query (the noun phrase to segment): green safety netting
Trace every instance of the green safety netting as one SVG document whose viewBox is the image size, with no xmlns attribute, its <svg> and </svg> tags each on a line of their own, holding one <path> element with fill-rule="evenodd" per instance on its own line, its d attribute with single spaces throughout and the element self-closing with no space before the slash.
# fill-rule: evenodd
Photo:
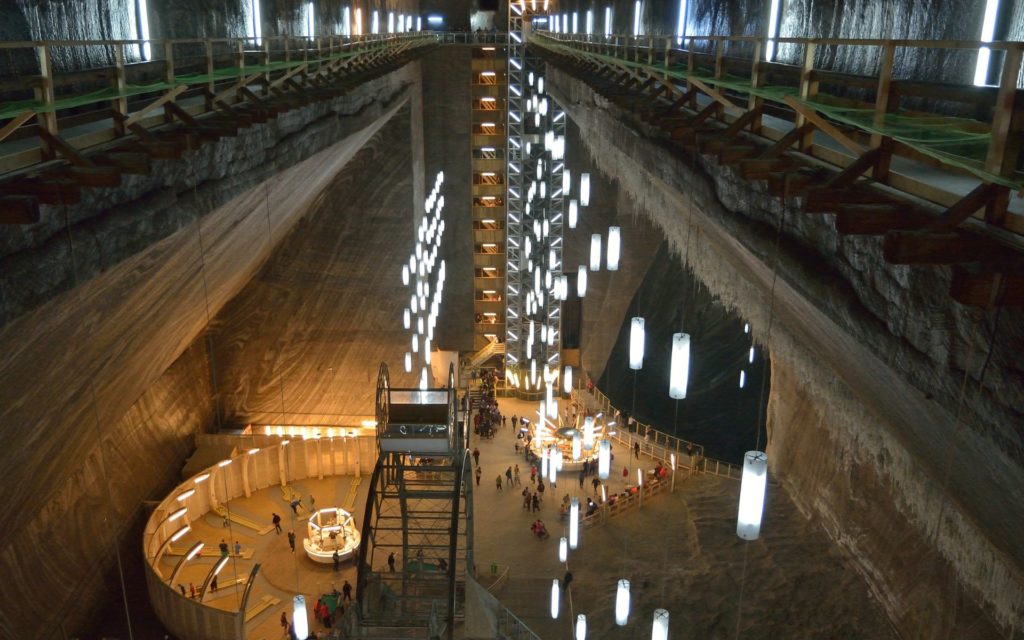
<svg viewBox="0 0 1024 640">
<path fill-rule="evenodd" d="M 0 120 L 13 118 L 28 110 L 38 113 L 45 113 L 149 93 L 168 90 L 181 85 L 197 85 L 245 77 L 253 74 L 293 69 L 307 64 L 312 72 L 327 64 L 353 57 L 388 49 L 389 45 L 377 45 L 354 51 L 343 52 L 313 59 L 284 61 L 238 67 L 219 68 L 210 73 L 195 73 L 176 75 L 174 84 L 162 81 L 149 84 L 128 85 L 122 89 L 107 88 L 71 97 L 57 99 L 49 106 L 36 99 L 4 102 L 0 104 Z M 433 38 L 413 39 L 413 43 L 426 42 L 434 42 Z"/>
<path fill-rule="evenodd" d="M 702 68 L 691 71 L 686 66 L 675 64 L 668 67 L 577 49 L 547 38 L 540 37 L 532 40 L 544 47 L 574 56 L 583 56 L 632 69 L 638 69 L 652 75 L 666 75 L 677 80 L 695 79 L 715 88 L 729 89 L 783 104 L 789 98 L 818 112 L 830 119 L 869 133 L 886 136 L 939 161 L 965 170 L 986 181 L 1018 190 L 1024 188 L 1024 177 L 1019 172 L 1010 177 L 998 175 L 985 170 L 985 161 L 991 137 L 987 123 L 966 118 L 914 114 L 900 111 L 886 114 L 881 123 L 876 123 L 874 109 L 844 106 L 828 103 L 829 95 L 819 93 L 814 100 L 800 99 L 798 88 L 789 86 L 766 86 L 752 87 L 749 79 L 728 75 L 716 78 L 710 70 Z"/>
</svg>

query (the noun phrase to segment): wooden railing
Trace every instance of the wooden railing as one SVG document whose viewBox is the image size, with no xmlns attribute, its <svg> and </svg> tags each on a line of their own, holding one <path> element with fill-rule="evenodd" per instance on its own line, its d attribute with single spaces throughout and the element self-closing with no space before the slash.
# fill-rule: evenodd
<svg viewBox="0 0 1024 640">
<path fill-rule="evenodd" d="M 1020 134 L 1012 129 L 1024 108 L 1020 88 L 1024 42 L 975 42 L 914 40 L 774 38 L 739 36 L 689 36 L 681 41 L 676 36 L 570 35 L 545 32 L 531 41 L 545 48 L 555 47 L 615 65 L 628 73 L 639 74 L 637 84 L 648 78 L 660 78 L 680 89 L 669 91 L 669 98 L 685 97 L 685 103 L 697 108 L 697 93 L 710 98 L 719 118 L 747 130 L 835 165 L 870 171 L 874 180 L 949 208 L 959 203 L 968 211 L 952 213 L 962 219 L 984 208 L 984 222 L 1024 234 L 1024 217 L 1007 211 L 1011 193 L 1024 189 L 1024 176 L 1019 167 Z M 985 48 L 993 52 L 992 65 L 1000 65 L 997 86 L 975 86 L 893 77 L 903 55 L 921 55 L 921 50 L 973 54 Z M 899 156 L 955 174 L 970 175 L 987 187 L 968 201 L 942 183 L 892 169 L 892 157 Z M 828 47 L 861 49 L 863 58 L 879 60 L 877 76 L 862 76 L 815 68 L 815 53 Z M 785 51 L 788 58 L 802 60 L 799 65 L 768 62 L 764 55 L 768 45 Z M 794 134 L 770 127 L 763 120 L 770 113 L 794 121 Z M 815 131 L 834 139 L 835 147 L 814 143 Z M 949 113 L 964 114 L 968 117 L 951 117 Z"/>
</svg>

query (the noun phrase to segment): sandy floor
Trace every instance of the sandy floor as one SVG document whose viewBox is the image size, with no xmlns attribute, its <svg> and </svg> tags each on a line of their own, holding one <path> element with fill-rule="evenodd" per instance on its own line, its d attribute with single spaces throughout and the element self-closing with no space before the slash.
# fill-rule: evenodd
<svg viewBox="0 0 1024 640">
<path fill-rule="evenodd" d="M 519 462 L 526 484 L 530 477 L 522 456 L 515 455 L 512 430 L 505 430 L 492 440 L 473 441 L 479 449 L 483 480 L 475 495 L 475 557 L 480 571 L 489 572 L 491 563 L 510 567 L 510 580 L 495 592 L 502 602 L 545 640 L 569 639 L 576 613 L 587 614 L 588 638 L 649 638 L 654 608 L 666 608 L 670 613 L 670 638 L 831 638 L 854 639 L 896 638 L 882 609 L 869 593 L 866 584 L 817 525 L 804 518 L 778 486 L 770 484 L 761 539 L 747 543 L 735 536 L 735 513 L 740 483 L 708 476 L 678 477 L 675 493 L 655 496 L 642 508 L 580 532 L 580 548 L 570 554 L 568 565 L 575 578 L 556 621 L 548 614 L 551 579 L 563 577 L 566 567 L 557 561 L 557 543 L 563 529 L 558 517 L 558 501 L 563 494 L 584 495 L 574 474 L 562 478 L 555 493 L 549 490 L 540 514 L 553 536 L 540 542 L 528 530 L 534 516 L 521 509 L 521 489 L 497 491 L 493 477 Z M 615 584 L 620 577 L 632 582 L 632 610 L 627 627 L 616 627 L 613 616 Z M 534 404 L 502 400 L 502 412 L 509 414 L 535 410 Z M 611 468 L 612 488 L 621 488 L 622 451 Z"/>
</svg>

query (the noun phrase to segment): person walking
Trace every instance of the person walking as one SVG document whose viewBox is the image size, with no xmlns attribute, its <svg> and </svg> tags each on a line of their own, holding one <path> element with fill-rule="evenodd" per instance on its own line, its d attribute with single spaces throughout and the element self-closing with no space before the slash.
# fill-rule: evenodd
<svg viewBox="0 0 1024 640">
<path fill-rule="evenodd" d="M 521 495 L 523 496 L 524 500 L 523 505 L 523 509 L 530 510 L 531 506 L 531 494 L 528 487 L 524 488 Z"/>
<path fill-rule="evenodd" d="M 510 488 L 513 484 L 513 477 L 512 468 L 510 465 L 505 472 L 506 483 Z"/>
<path fill-rule="evenodd" d="M 480 484 L 480 482 L 482 474 L 480 467 L 477 467 L 475 472 L 476 484 L 478 487 Z"/>
<path fill-rule="evenodd" d="M 581 469 L 579 473 L 579 475 L 578 480 L 580 489 L 583 489 L 585 480 L 585 474 L 583 469 Z"/>
<path fill-rule="evenodd" d="M 277 534 L 280 534 L 282 531 L 281 522 L 281 518 L 277 513 L 272 513 L 272 522 L 275 528 Z"/>
<path fill-rule="evenodd" d="M 500 475 L 496 476 L 496 487 L 497 491 L 501 491 L 503 490 L 502 477 L 503 476 Z"/>
<path fill-rule="evenodd" d="M 343 596 L 343 601 L 347 601 L 352 602 L 351 592 L 352 594 L 352 585 L 346 580 L 344 583 L 342 590 Z"/>
<path fill-rule="evenodd" d="M 394 573 L 395 569 L 396 561 L 394 552 L 391 552 L 388 557 L 387 561 L 389 568 L 389 572 Z"/>
<path fill-rule="evenodd" d="M 537 491 L 538 499 L 542 501 L 544 490 L 545 492 L 545 487 L 543 481 L 539 479 L 537 487 Z"/>
<path fill-rule="evenodd" d="M 297 510 L 300 505 L 301 507 L 301 496 L 297 496 L 290 502 L 290 506 L 293 511 L 293 514 L 297 515 Z"/>
<path fill-rule="evenodd" d="M 190 582 L 189 587 L 190 597 L 195 600 L 196 594 L 196 589 L 194 583 Z"/>
<path fill-rule="evenodd" d="M 311 513 L 315 512 L 315 499 L 312 493 L 309 497 L 310 511 Z"/>
<path fill-rule="evenodd" d="M 336 548 L 332 555 L 333 564 L 333 568 L 335 572 L 339 571 L 340 563 L 340 554 Z"/>
<path fill-rule="evenodd" d="M 218 586 L 217 577 L 218 576 L 214 575 L 210 583 L 210 588 L 212 592 L 212 593 L 216 593 Z"/>
<path fill-rule="evenodd" d="M 240 557 L 241 555 L 241 549 L 242 551 L 241 545 L 239 541 L 236 541 L 234 545 L 234 552 L 236 557 Z"/>
<path fill-rule="evenodd" d="M 218 546 L 222 557 L 227 557 L 229 554 L 229 546 L 223 538 Z"/>
<path fill-rule="evenodd" d="M 185 597 L 187 596 L 186 591 L 184 584 L 180 583 L 179 584 L 179 589 L 181 593 L 182 596 Z"/>
<path fill-rule="evenodd" d="M 562 588 L 566 592 L 573 580 L 573 575 L 571 571 L 567 570 L 563 579 Z"/>
<path fill-rule="evenodd" d="M 289 623 L 286 612 L 282 611 L 280 618 L 280 625 L 283 627 L 285 636 L 290 636 L 289 631 Z"/>
<path fill-rule="evenodd" d="M 514 486 L 521 486 L 520 477 L 520 471 L 519 466 L 517 463 L 514 468 Z"/>
<path fill-rule="evenodd" d="M 288 531 L 288 542 L 292 552 L 296 551 L 295 550 L 295 541 L 296 539 L 294 531 Z"/>
<path fill-rule="evenodd" d="M 530 476 L 531 484 L 535 484 L 537 474 L 537 470 L 536 465 L 531 465 L 531 472 Z"/>
<path fill-rule="evenodd" d="M 629 471 L 628 467 L 623 466 L 623 469 L 622 474 L 624 481 L 624 483 L 628 483 Z"/>
<path fill-rule="evenodd" d="M 594 490 L 594 494 L 595 498 L 597 497 L 599 493 L 600 485 L 601 484 L 599 478 L 595 477 L 592 481 L 592 485 Z"/>
<path fill-rule="evenodd" d="M 634 445 L 633 450 L 635 458 L 639 458 L 641 449 L 640 444 L 639 442 L 635 442 Z"/>
<path fill-rule="evenodd" d="M 479 449 L 475 447 L 473 450 L 472 455 L 473 456 L 475 465 L 479 466 L 479 462 L 480 454 Z"/>
<path fill-rule="evenodd" d="M 540 501 L 538 496 L 536 493 L 532 495 L 531 504 L 532 502 L 532 511 L 537 513 L 540 509 Z"/>
</svg>

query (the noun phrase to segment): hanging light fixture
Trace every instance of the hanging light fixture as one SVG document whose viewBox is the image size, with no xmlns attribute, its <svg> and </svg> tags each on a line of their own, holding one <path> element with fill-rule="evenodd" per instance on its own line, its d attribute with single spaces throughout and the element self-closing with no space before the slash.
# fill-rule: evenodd
<svg viewBox="0 0 1024 640">
<path fill-rule="evenodd" d="M 627 624 L 630 608 L 630 581 L 625 579 L 620 579 L 617 584 L 617 588 L 615 604 L 615 621 L 618 626 L 624 626 Z"/>
<path fill-rule="evenodd" d="M 549 454 L 549 462 L 548 466 L 549 472 L 549 481 L 553 487 L 557 482 L 557 474 L 560 468 L 561 453 L 553 448 Z"/>
<path fill-rule="evenodd" d="M 610 271 L 617 271 L 619 263 L 621 247 L 621 229 L 617 226 L 611 226 L 608 232 L 607 257 L 607 269 Z"/>
<path fill-rule="evenodd" d="M 767 457 L 765 453 L 760 451 L 747 451 L 744 456 L 744 461 L 737 521 L 737 535 L 741 538 L 747 540 L 754 540 L 758 538 L 763 511 L 767 476 Z"/>
<path fill-rule="evenodd" d="M 586 616 L 583 614 L 578 614 L 575 629 L 575 640 L 585 640 L 586 636 Z"/>
<path fill-rule="evenodd" d="M 580 189 L 580 196 L 579 198 L 581 206 L 589 206 L 590 198 L 590 174 L 588 173 L 581 174 Z"/>
<path fill-rule="evenodd" d="M 644 356 L 645 328 L 643 317 L 634 317 L 631 321 L 630 331 L 629 354 L 629 369 L 638 370 L 642 369 Z"/>
<path fill-rule="evenodd" d="M 546 477 L 548 474 L 549 459 L 548 456 L 548 448 L 543 446 L 541 457 L 541 478 Z M 541 424 L 543 424 L 543 411 L 541 417 Z"/>
<path fill-rule="evenodd" d="M 668 640 L 669 614 L 667 610 L 659 608 L 654 610 L 651 640 Z"/>
<path fill-rule="evenodd" d="M 590 270 L 595 272 L 600 270 L 601 260 L 601 250 L 602 238 L 601 234 L 592 234 L 590 252 Z"/>
<path fill-rule="evenodd" d="M 568 220 L 570 229 L 576 229 L 578 221 L 578 201 L 575 199 L 571 199 L 569 205 L 569 209 Z"/>
<path fill-rule="evenodd" d="M 594 417 L 590 416 L 586 416 L 584 421 L 583 438 L 582 444 L 585 451 L 592 451 L 594 444 Z"/>
<path fill-rule="evenodd" d="M 573 461 L 577 461 L 580 459 L 582 452 L 582 442 L 579 433 L 574 433 L 572 440 L 572 451 Z"/>
<path fill-rule="evenodd" d="M 558 553 L 559 561 L 563 563 L 567 561 L 568 549 L 568 539 L 564 536 L 560 538 L 559 545 L 559 549 Z"/>
<path fill-rule="evenodd" d="M 672 399 L 686 399 L 688 383 L 690 352 L 690 335 L 685 333 L 674 333 L 672 342 L 669 394 Z"/>
<path fill-rule="evenodd" d="M 572 497 L 570 508 L 569 529 L 569 547 L 574 550 L 578 548 L 579 524 L 579 499 L 576 497 Z"/>
<path fill-rule="evenodd" d="M 308 620 L 306 610 L 304 595 L 297 595 L 293 597 L 293 622 L 292 627 L 297 638 L 305 638 L 309 636 Z"/>
<path fill-rule="evenodd" d="M 567 365 L 564 367 L 563 380 L 563 388 L 565 394 L 570 394 L 572 389 L 572 379 L 573 371 L 571 365 Z"/>
<path fill-rule="evenodd" d="M 580 265 L 578 269 L 577 278 L 577 293 L 579 298 L 584 298 L 587 290 L 587 271 L 585 265 Z"/>
<path fill-rule="evenodd" d="M 599 445 L 598 470 L 599 479 L 604 480 L 608 479 L 610 471 L 610 442 L 607 440 L 602 440 Z"/>
<path fill-rule="evenodd" d="M 745 370 L 741 370 L 740 372 L 739 381 L 739 388 L 742 389 L 745 387 L 745 383 L 746 379 Z"/>
<path fill-rule="evenodd" d="M 406 373 L 411 373 L 412 369 L 412 357 L 410 352 L 405 352 L 404 363 L 404 368 Z"/>
<path fill-rule="evenodd" d="M 571 188 L 571 173 L 569 169 L 563 169 L 562 180 L 562 186 L 563 196 L 569 195 Z"/>
<path fill-rule="evenodd" d="M 559 609 L 560 588 L 558 579 L 553 579 L 550 595 L 550 611 L 552 619 L 558 619 Z"/>
</svg>

